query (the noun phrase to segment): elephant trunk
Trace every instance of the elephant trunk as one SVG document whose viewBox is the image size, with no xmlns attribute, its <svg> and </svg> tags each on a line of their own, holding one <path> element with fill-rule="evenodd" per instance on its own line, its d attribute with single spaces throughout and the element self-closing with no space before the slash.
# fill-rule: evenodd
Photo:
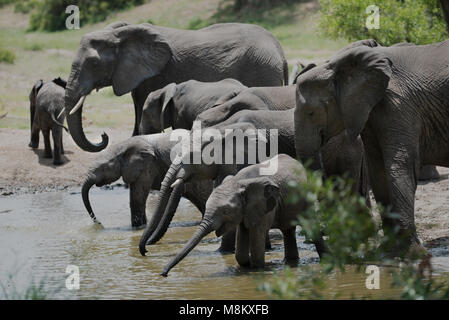
<svg viewBox="0 0 449 320">
<path fill-rule="evenodd" d="M 298 121 L 298 117 L 295 111 L 295 137 L 294 141 L 296 154 L 303 163 L 307 163 L 308 161 L 312 161 L 309 167 L 310 169 L 314 170 L 325 169 L 322 165 L 322 161 L 320 151 L 322 141 L 322 137 L 318 131 L 311 133 Z"/>
<path fill-rule="evenodd" d="M 81 95 L 76 93 L 71 89 L 72 85 L 71 81 L 73 81 L 70 77 L 67 85 L 65 99 L 65 108 L 67 116 L 67 120 L 69 131 L 73 139 L 78 146 L 85 151 L 92 152 L 98 152 L 104 149 L 108 144 L 108 137 L 105 132 L 102 135 L 102 142 L 95 144 L 90 142 L 85 135 L 82 124 L 82 109 L 84 101 L 86 95 Z"/>
<path fill-rule="evenodd" d="M 169 199 L 172 191 L 171 186 L 174 181 L 179 170 L 182 164 L 176 164 L 172 163 L 165 176 L 161 184 L 161 194 L 155 211 L 139 242 L 139 251 L 143 257 L 147 251 L 145 248 L 148 240 L 152 235 L 158 226 L 164 213 Z"/>
<path fill-rule="evenodd" d="M 179 253 L 166 266 L 161 274 L 162 276 L 166 277 L 169 271 L 183 259 L 204 237 L 214 230 L 213 224 L 211 220 L 205 219 L 203 219 L 194 235 L 190 239 Z"/>
<path fill-rule="evenodd" d="M 182 182 L 174 187 L 168 203 L 167 207 L 161 220 L 155 231 L 151 236 L 147 242 L 148 245 L 154 244 L 162 238 L 167 230 L 169 225 L 172 220 L 184 190 L 184 183 Z"/>
<path fill-rule="evenodd" d="M 89 196 L 89 192 L 91 188 L 95 183 L 95 179 L 93 176 L 89 175 L 84 182 L 82 186 L 82 197 L 84 205 L 94 223 L 101 225 L 101 222 L 98 221 L 94 214 L 90 203 Z"/>
</svg>

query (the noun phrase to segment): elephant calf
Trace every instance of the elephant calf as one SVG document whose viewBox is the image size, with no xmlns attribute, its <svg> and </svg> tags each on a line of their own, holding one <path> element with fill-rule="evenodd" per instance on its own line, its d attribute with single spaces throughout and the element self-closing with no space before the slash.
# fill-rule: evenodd
<svg viewBox="0 0 449 320">
<path fill-rule="evenodd" d="M 241 170 L 234 176 L 229 176 L 224 179 L 221 185 L 214 189 L 207 202 L 204 216 L 196 232 L 176 257 L 164 268 L 162 275 L 167 276 L 168 272 L 178 263 L 207 235 L 213 231 L 219 236 L 237 227 L 236 246 L 235 256 L 239 265 L 257 268 L 264 266 L 265 250 L 265 238 L 268 230 L 275 227 L 282 231 L 284 238 L 284 244 L 285 260 L 298 260 L 298 251 L 295 233 L 296 226 L 292 225 L 297 219 L 297 215 L 307 208 L 307 204 L 303 199 L 294 204 L 285 201 L 289 190 L 287 185 L 291 181 L 304 182 L 307 178 L 305 170 L 301 164 L 293 158 L 284 154 L 280 154 L 264 162 L 247 167 Z M 260 168 L 270 166 L 276 161 L 279 169 L 274 175 L 260 175 Z M 320 258 L 325 251 L 325 244 L 321 237 L 314 242 Z"/>
<path fill-rule="evenodd" d="M 95 163 L 89 170 L 85 181 L 82 187 L 82 195 L 84 204 L 89 214 L 94 221 L 97 222 L 96 218 L 91 207 L 88 194 L 90 189 L 93 185 L 101 186 L 112 183 L 122 177 L 125 183 L 130 184 L 130 194 L 131 226 L 136 227 L 146 225 L 146 200 L 151 189 L 159 190 L 164 177 L 171 164 L 170 153 L 177 141 L 170 141 L 170 135 L 174 132 L 142 136 L 135 136 L 115 145 L 105 154 L 100 156 Z M 212 184 L 204 183 L 191 183 L 186 185 L 182 195 L 189 200 L 203 213 L 206 201 L 212 190 Z M 187 130 L 178 129 L 178 133 L 182 131 L 188 134 Z"/>
<path fill-rule="evenodd" d="M 64 152 L 62 140 L 62 128 L 65 129 L 61 123 L 64 122 L 65 115 L 62 111 L 64 106 L 64 99 L 66 82 L 59 77 L 49 82 L 45 82 L 42 80 L 38 80 L 33 87 L 29 95 L 30 104 L 31 136 L 29 147 L 36 149 L 39 145 L 39 134 L 41 130 L 44 138 L 44 158 L 53 158 L 53 165 L 59 165 L 63 164 L 61 157 Z M 54 146 L 53 155 L 50 143 L 50 130 L 52 134 Z M 57 119 L 61 120 L 60 124 Z"/>
</svg>

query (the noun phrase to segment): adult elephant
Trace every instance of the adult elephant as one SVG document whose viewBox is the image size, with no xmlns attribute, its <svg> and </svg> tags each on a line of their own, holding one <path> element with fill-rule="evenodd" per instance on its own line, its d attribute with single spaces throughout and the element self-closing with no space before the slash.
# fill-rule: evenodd
<svg viewBox="0 0 449 320">
<path fill-rule="evenodd" d="M 398 219 L 388 216 L 382 217 L 384 231 L 394 231 L 398 226 L 399 234 L 392 251 L 396 255 L 402 255 L 408 249 L 420 247 L 414 220 L 414 199 L 420 167 L 424 165 L 449 166 L 449 98 L 449 72 L 446 67 L 449 62 L 449 41 L 435 44 L 418 46 L 413 45 L 386 47 L 378 46 L 354 45 L 341 51 L 326 63 L 298 77 L 297 82 L 295 120 L 295 143 L 299 156 L 303 159 L 314 157 L 326 141 L 346 129 L 353 140 L 360 134 L 364 144 L 369 171 L 370 183 L 377 201 L 384 206 L 391 206 L 391 210 L 399 215 Z"/>
<path fill-rule="evenodd" d="M 193 80 L 189 80 L 179 84 L 171 83 L 163 88 L 150 93 L 144 103 L 139 129 L 139 134 L 148 134 L 160 132 L 169 127 L 173 129 L 191 129 L 194 121 L 198 115 L 205 111 L 220 105 L 234 97 L 247 88 L 240 82 L 234 79 L 226 79 L 216 82 L 204 82 Z"/>
<path fill-rule="evenodd" d="M 134 135 L 138 134 L 138 128 L 143 104 L 149 93 L 173 82 L 178 83 L 193 79 L 206 82 L 216 81 L 227 78 L 233 78 L 248 86 L 279 86 L 288 81 L 288 72 L 287 63 L 282 49 L 278 41 L 271 33 L 256 25 L 233 23 L 217 24 L 198 30 L 180 30 L 152 25 L 147 23 L 136 25 L 118 22 L 98 31 L 91 32 L 82 37 L 77 54 L 73 62 L 67 85 L 65 99 L 65 108 L 70 132 L 77 145 L 87 152 L 99 152 L 108 145 L 108 137 L 104 132 L 101 143 L 94 144 L 86 138 L 82 125 L 82 106 L 86 96 L 93 90 L 112 85 L 115 95 L 119 96 L 131 91 L 135 108 L 135 118 Z"/>
</svg>

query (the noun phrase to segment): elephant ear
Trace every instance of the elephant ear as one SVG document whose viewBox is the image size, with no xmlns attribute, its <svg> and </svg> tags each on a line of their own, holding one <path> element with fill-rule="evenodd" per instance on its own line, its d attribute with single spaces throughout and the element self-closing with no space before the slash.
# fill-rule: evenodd
<svg viewBox="0 0 449 320">
<path fill-rule="evenodd" d="M 131 148 L 125 152 L 123 159 L 122 166 L 122 177 L 125 183 L 133 183 L 138 179 L 145 169 L 145 165 L 149 160 L 148 158 L 151 156 L 156 156 L 152 150 L 136 150 L 135 148 Z"/>
<path fill-rule="evenodd" d="M 279 187 L 276 183 L 266 176 L 253 178 L 242 180 L 240 183 L 240 190 L 244 198 L 245 206 L 243 222 L 247 228 L 252 228 L 256 226 L 264 216 L 273 210 L 276 206 L 280 197 L 280 192 Z M 265 206 L 265 210 L 255 210 L 253 206 L 264 202 Z"/>
<path fill-rule="evenodd" d="M 164 119 L 166 118 L 165 113 L 167 109 L 167 106 L 173 98 L 176 92 L 177 86 L 175 83 L 170 83 L 170 84 L 166 86 L 163 90 L 163 99 L 161 111 L 160 116 L 160 123 L 162 132 L 164 132 L 165 126 Z"/>
<path fill-rule="evenodd" d="M 334 80 L 335 94 L 338 107 L 343 119 L 344 124 L 350 138 L 355 141 L 363 129 L 373 107 L 383 99 L 391 76 L 391 61 L 380 51 L 367 46 L 360 46 L 342 52 L 329 61 L 330 66 L 335 71 Z"/>
<path fill-rule="evenodd" d="M 129 92 L 135 88 L 142 82 L 147 79 L 158 75 L 172 56 L 172 52 L 170 47 L 161 34 L 160 34 L 149 25 L 126 25 L 112 30 L 118 42 L 117 51 L 117 63 L 112 76 L 112 85 L 115 94 L 119 96 Z"/>
</svg>

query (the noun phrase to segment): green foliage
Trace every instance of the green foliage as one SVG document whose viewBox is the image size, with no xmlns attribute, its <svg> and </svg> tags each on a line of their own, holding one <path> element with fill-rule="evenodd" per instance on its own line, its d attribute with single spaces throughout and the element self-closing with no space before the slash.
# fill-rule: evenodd
<svg viewBox="0 0 449 320">
<path fill-rule="evenodd" d="M 15 0 L 0 0 L 0 8 L 1 8 L 13 2 Z"/>
<path fill-rule="evenodd" d="M 15 12 L 25 13 L 29 13 L 30 12 L 38 6 L 40 0 L 13 0 L 15 5 L 14 8 Z"/>
<path fill-rule="evenodd" d="M 8 274 L 8 280 L 4 283 L 0 282 L 0 300 L 39 300 L 54 299 L 61 290 L 63 286 L 60 286 L 54 289 L 49 289 L 47 285 L 48 279 L 42 279 L 39 281 L 31 280 L 29 284 L 25 289 L 21 290 L 17 289 L 16 284 L 17 280 L 13 274 Z"/>
<path fill-rule="evenodd" d="M 16 57 L 13 51 L 6 49 L 0 48 L 0 63 L 5 62 L 3 63 L 13 64 L 16 58 Z"/>
<path fill-rule="evenodd" d="M 374 3 L 370 0 L 321 0 L 321 14 L 319 22 L 320 28 L 324 35 L 335 39 L 341 37 L 352 41 L 369 38 L 373 38 L 384 45 L 391 45 L 402 42 L 409 42 L 417 44 L 426 44 L 446 40 L 449 36 L 443 14 L 438 0 L 405 0 L 401 1 L 397 0 L 378 0 Z M 380 8 L 380 29 L 366 29 L 366 20 L 369 15 L 365 12 L 366 8 L 373 4 Z"/>
<path fill-rule="evenodd" d="M 68 15 L 65 11 L 67 6 L 75 4 L 80 8 L 80 24 L 87 23 L 93 23 L 105 20 L 111 13 L 138 5 L 143 3 L 145 0 L 116 0 L 108 1 L 94 0 L 90 1 L 86 0 L 81 0 L 74 3 L 70 0 L 36 0 L 38 1 L 33 10 L 30 17 L 30 30 L 41 30 L 50 31 L 63 30 L 65 27 L 65 22 Z"/>
</svg>

